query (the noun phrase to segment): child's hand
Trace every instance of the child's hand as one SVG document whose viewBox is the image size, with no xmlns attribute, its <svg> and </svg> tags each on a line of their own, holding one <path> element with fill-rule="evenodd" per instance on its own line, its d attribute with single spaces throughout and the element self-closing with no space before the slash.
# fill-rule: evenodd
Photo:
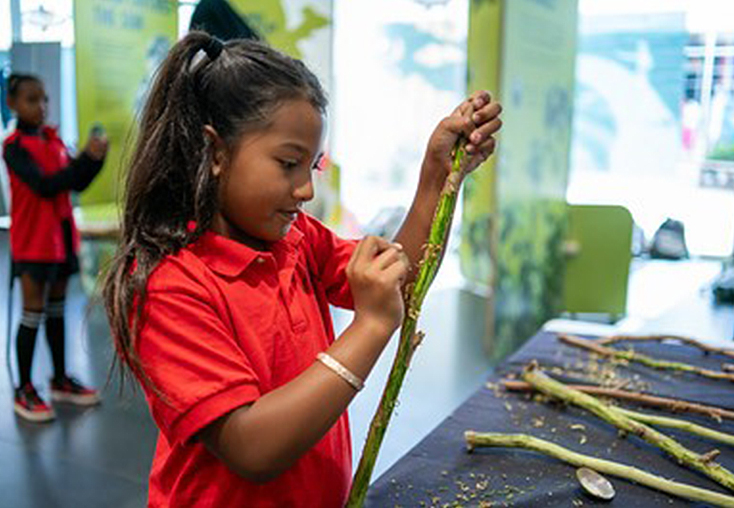
<svg viewBox="0 0 734 508">
<path fill-rule="evenodd" d="M 501 105 L 492 99 L 487 91 L 476 91 L 472 96 L 457 107 L 450 116 L 443 119 L 434 131 L 429 141 L 423 168 L 423 176 L 441 184 L 451 169 L 453 149 L 458 138 L 461 134 L 467 139 L 465 165 L 463 169 L 465 174 L 471 172 L 494 152 L 495 146 L 494 134 L 498 132 L 502 124 L 499 116 L 502 110 Z"/>
<path fill-rule="evenodd" d="M 390 335 L 400 326 L 404 313 L 401 286 L 407 275 L 409 264 L 407 257 L 403 252 L 402 246 L 374 236 L 367 236 L 357 246 L 346 269 L 347 275 L 354 300 L 356 317 L 378 326 L 380 332 Z"/>
<path fill-rule="evenodd" d="M 91 136 L 84 151 L 91 158 L 96 161 L 103 160 L 106 156 L 108 149 L 109 144 L 108 139 L 105 134 L 101 136 Z"/>
</svg>

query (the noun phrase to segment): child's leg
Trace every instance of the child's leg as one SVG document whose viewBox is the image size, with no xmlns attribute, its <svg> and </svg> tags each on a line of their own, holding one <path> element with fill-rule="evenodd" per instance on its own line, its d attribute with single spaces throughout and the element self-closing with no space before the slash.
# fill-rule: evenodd
<svg viewBox="0 0 734 508">
<path fill-rule="evenodd" d="M 27 420 L 35 422 L 45 422 L 55 419 L 54 411 L 40 397 L 31 383 L 31 369 L 36 340 L 37 331 L 43 316 L 44 293 L 46 284 L 34 280 L 29 273 L 23 273 L 20 278 L 23 296 L 23 316 L 18 331 L 16 343 L 20 385 L 15 391 L 14 410 L 18 415 Z"/>
<path fill-rule="evenodd" d="M 65 361 L 65 321 L 64 317 L 65 307 L 65 297 L 68 280 L 66 277 L 61 277 L 51 284 L 47 303 L 45 307 L 46 311 L 46 335 L 52 357 L 54 372 L 54 379 L 58 381 L 62 380 L 66 376 Z"/>
<path fill-rule="evenodd" d="M 61 277 L 51 284 L 46 309 L 46 333 L 53 360 L 54 370 L 54 376 L 51 383 L 51 389 L 52 399 L 57 402 L 67 402 L 80 405 L 93 405 L 99 403 L 100 399 L 97 391 L 84 385 L 66 373 L 65 358 L 65 321 L 64 317 L 65 297 L 68 277 Z"/>
<path fill-rule="evenodd" d="M 21 387 L 30 384 L 32 363 L 37 333 L 43 314 L 45 284 L 34 280 L 28 272 L 21 275 L 21 284 L 23 296 L 23 314 L 18 331 L 16 343 L 20 383 Z"/>
</svg>

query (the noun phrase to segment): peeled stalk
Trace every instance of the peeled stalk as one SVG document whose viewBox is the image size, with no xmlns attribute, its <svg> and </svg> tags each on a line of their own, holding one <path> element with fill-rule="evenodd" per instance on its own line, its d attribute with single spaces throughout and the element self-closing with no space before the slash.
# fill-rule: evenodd
<svg viewBox="0 0 734 508">
<path fill-rule="evenodd" d="M 706 438 L 734 446 L 734 435 L 714 430 L 685 420 L 642 413 L 618 407 L 615 407 L 618 411 L 634 420 L 645 424 L 676 429 Z"/>
<path fill-rule="evenodd" d="M 521 448 L 538 452 L 553 457 L 577 467 L 587 467 L 600 473 L 625 479 L 681 498 L 708 503 L 715 506 L 726 507 L 734 507 L 734 497 L 709 490 L 669 480 L 628 465 L 580 454 L 550 442 L 524 434 L 480 433 L 468 430 L 465 434 L 465 440 L 470 451 L 477 447 L 498 447 Z"/>
<path fill-rule="evenodd" d="M 661 449 L 671 456 L 679 463 L 700 471 L 730 490 L 734 490 L 734 474 L 713 460 L 719 453 L 716 449 L 704 454 L 697 453 L 685 447 L 670 437 L 644 424 L 630 418 L 611 406 L 606 405 L 594 397 L 572 389 L 561 383 L 547 376 L 537 368 L 537 364 L 531 364 L 524 371 L 523 378 L 541 392 L 564 401 L 584 408 L 623 431 L 632 434 Z"/>
<path fill-rule="evenodd" d="M 405 317 L 401 328 L 399 346 L 390 373 L 377 410 L 372 420 L 367 438 L 357 470 L 354 477 L 346 506 L 352 508 L 363 506 L 376 460 L 402 385 L 413 355 L 423 336 L 422 332 L 415 332 L 422 304 L 427 292 L 437 273 L 447 241 L 456 203 L 459 188 L 464 176 L 462 166 L 466 155 L 465 141 L 460 139 L 455 149 L 451 170 L 441 192 L 415 283 L 407 288 Z"/>
</svg>

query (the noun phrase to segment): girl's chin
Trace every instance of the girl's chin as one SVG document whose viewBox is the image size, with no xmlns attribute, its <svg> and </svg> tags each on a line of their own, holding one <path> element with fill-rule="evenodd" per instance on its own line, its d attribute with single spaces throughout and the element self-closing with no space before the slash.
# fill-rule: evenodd
<svg viewBox="0 0 734 508">
<path fill-rule="evenodd" d="M 289 232 L 291 228 L 292 224 L 288 224 L 285 226 L 281 227 L 278 234 L 276 239 L 272 240 L 273 241 L 277 241 L 283 239 Z"/>
</svg>

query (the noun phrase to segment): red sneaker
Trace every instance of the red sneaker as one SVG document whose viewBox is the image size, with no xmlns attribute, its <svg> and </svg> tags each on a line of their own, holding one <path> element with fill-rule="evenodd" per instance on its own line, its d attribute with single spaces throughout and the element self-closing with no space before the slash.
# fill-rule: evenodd
<svg viewBox="0 0 734 508">
<path fill-rule="evenodd" d="M 65 402 L 82 406 L 88 406 L 95 405 L 100 403 L 100 398 L 97 390 L 86 387 L 73 377 L 65 376 L 60 380 L 51 379 L 51 399 L 55 402 Z"/>
<path fill-rule="evenodd" d="M 21 417 L 26 420 L 34 422 L 47 422 L 55 419 L 55 414 L 52 408 L 42 400 L 31 383 L 27 384 L 15 390 L 14 411 Z"/>
</svg>

